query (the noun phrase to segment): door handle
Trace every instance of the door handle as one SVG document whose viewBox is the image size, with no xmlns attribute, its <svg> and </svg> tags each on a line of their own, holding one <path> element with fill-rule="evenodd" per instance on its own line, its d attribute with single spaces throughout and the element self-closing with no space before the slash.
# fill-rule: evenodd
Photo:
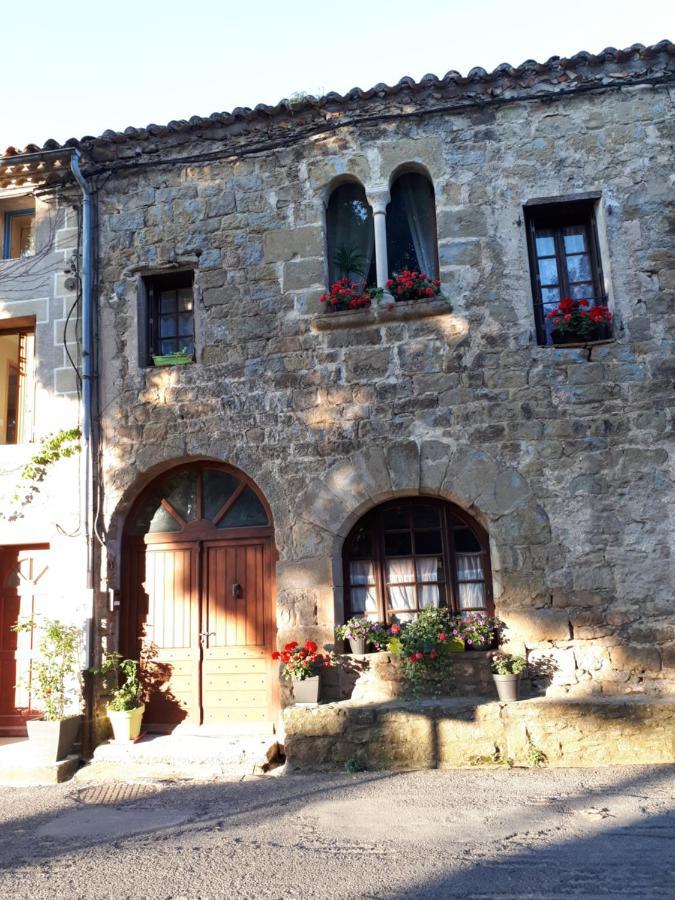
<svg viewBox="0 0 675 900">
<path fill-rule="evenodd" d="M 199 636 L 202 643 L 206 642 L 210 636 L 215 636 L 216 632 L 215 631 L 209 632 L 205 631 L 200 633 Z"/>
</svg>

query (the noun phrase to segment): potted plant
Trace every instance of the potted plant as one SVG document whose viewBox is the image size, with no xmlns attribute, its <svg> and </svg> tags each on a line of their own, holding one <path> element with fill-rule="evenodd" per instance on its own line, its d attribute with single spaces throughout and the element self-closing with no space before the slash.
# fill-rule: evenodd
<svg viewBox="0 0 675 900">
<path fill-rule="evenodd" d="M 184 349 L 169 354 L 159 355 L 153 355 L 153 362 L 155 366 L 184 365 L 193 362 L 194 357 L 192 352 L 189 352 L 187 347 L 182 348 Z"/>
<path fill-rule="evenodd" d="M 480 612 L 466 612 L 455 617 L 454 622 L 453 635 L 459 636 L 464 642 L 466 649 L 472 651 L 484 651 L 492 649 L 499 643 L 504 624 L 499 618 L 490 616 Z"/>
<path fill-rule="evenodd" d="M 597 340 L 602 336 L 609 333 L 608 328 L 613 316 L 606 305 L 591 306 L 589 301 L 585 299 L 575 299 L 567 297 L 561 299 L 557 307 L 546 315 L 553 325 L 552 338 L 554 344 L 580 343 Z"/>
<path fill-rule="evenodd" d="M 377 623 L 372 623 L 366 616 L 357 616 L 349 619 L 346 624 L 336 627 L 335 632 L 337 637 L 342 640 L 346 639 L 349 640 L 351 652 L 355 654 L 364 654 L 367 652 L 366 648 L 369 643 L 378 644 L 379 631 L 374 628 Z"/>
<path fill-rule="evenodd" d="M 111 723 L 115 742 L 127 742 L 136 740 L 140 734 L 142 719 L 145 707 L 141 700 L 141 687 L 139 679 L 139 664 L 137 660 L 124 659 L 120 653 L 113 651 L 105 655 L 103 665 L 94 673 L 106 677 L 113 677 L 117 687 L 112 693 L 106 711 Z"/>
<path fill-rule="evenodd" d="M 82 716 L 68 712 L 81 698 L 80 665 L 81 636 L 79 627 L 65 624 L 57 620 L 46 619 L 41 625 L 32 620 L 18 622 L 12 629 L 18 633 L 25 632 L 40 633 L 37 642 L 37 655 L 32 664 L 30 688 L 32 696 L 31 704 L 41 711 L 41 717 L 27 720 L 28 736 L 38 761 L 50 763 L 65 759 L 70 753 L 78 735 Z"/>
<path fill-rule="evenodd" d="M 399 302 L 431 299 L 435 297 L 442 297 L 439 280 L 430 278 L 426 273 L 412 270 L 405 270 L 386 281 L 386 288 L 394 299 Z"/>
<path fill-rule="evenodd" d="M 302 647 L 295 641 L 287 643 L 282 651 L 273 651 L 272 659 L 281 661 L 282 665 L 281 672 L 282 676 L 291 678 L 294 698 L 296 703 L 317 703 L 319 694 L 319 677 L 320 666 L 335 666 L 335 657 L 333 653 L 319 653 L 315 641 L 308 640 Z"/>
<path fill-rule="evenodd" d="M 496 654 L 491 661 L 491 667 L 500 702 L 513 701 L 518 701 L 520 676 L 526 668 L 527 664 L 523 657 L 504 654 Z"/>
<path fill-rule="evenodd" d="M 326 305 L 327 310 L 331 312 L 360 309 L 370 307 L 374 296 L 378 296 L 377 288 L 369 289 L 351 281 L 346 276 L 331 285 L 328 291 L 323 294 L 320 299 L 321 303 Z"/>
</svg>

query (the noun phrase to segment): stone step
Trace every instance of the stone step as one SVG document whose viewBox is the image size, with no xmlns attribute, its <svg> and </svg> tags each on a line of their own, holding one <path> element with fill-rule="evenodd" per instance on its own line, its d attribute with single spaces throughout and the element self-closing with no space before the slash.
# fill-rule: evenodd
<svg viewBox="0 0 675 900">
<path fill-rule="evenodd" d="M 76 780 L 80 782 L 116 780 L 155 780 L 178 779 L 205 780 L 254 774 L 266 771 L 278 756 L 277 737 L 272 733 L 234 734 L 230 728 L 206 727 L 177 729 L 170 735 L 149 734 L 132 743 L 110 741 L 98 746 L 90 763 L 78 772 Z"/>
<path fill-rule="evenodd" d="M 70 779 L 78 768 L 80 760 L 79 756 L 75 754 L 53 763 L 46 763 L 37 758 L 34 749 L 26 738 L 0 739 L 0 785 L 32 786 L 56 784 Z"/>
</svg>

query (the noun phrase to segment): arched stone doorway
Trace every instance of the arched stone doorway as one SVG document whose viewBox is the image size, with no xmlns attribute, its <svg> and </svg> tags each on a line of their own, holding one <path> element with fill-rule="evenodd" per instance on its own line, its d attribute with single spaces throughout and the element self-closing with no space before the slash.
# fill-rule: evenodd
<svg viewBox="0 0 675 900">
<path fill-rule="evenodd" d="M 275 700 L 270 660 L 275 634 L 273 599 L 274 530 L 270 508 L 255 484 L 239 470 L 219 463 L 199 462 L 180 465 L 151 482 L 138 497 L 127 516 L 123 532 L 119 645 L 124 656 L 142 659 L 145 680 L 151 687 L 144 720 L 146 730 L 169 731 L 182 721 L 203 724 L 269 721 L 274 716 Z"/>
</svg>

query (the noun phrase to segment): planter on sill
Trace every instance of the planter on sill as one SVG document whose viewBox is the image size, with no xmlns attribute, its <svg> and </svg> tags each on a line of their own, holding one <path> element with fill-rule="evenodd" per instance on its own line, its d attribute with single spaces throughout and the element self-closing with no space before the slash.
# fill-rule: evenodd
<svg viewBox="0 0 675 900">
<path fill-rule="evenodd" d="M 193 356 L 189 354 L 176 353 L 178 354 L 157 355 L 153 355 L 152 359 L 155 366 L 159 367 L 160 366 L 185 365 L 193 362 Z"/>
<path fill-rule="evenodd" d="M 51 721 L 40 719 L 29 719 L 26 724 L 31 748 L 37 760 L 47 765 L 67 758 L 71 752 L 79 731 L 82 719 L 82 715 L 74 715 L 61 720 Z"/>
<path fill-rule="evenodd" d="M 599 328 L 592 336 L 585 337 L 575 332 L 556 329 L 552 330 L 551 335 L 554 346 L 576 345 L 584 346 L 597 342 L 611 339 L 611 330 L 605 325 Z"/>
<path fill-rule="evenodd" d="M 291 678 L 294 700 L 296 704 L 301 703 L 318 703 L 320 675 L 316 675 L 301 679 Z"/>
<path fill-rule="evenodd" d="M 520 675 L 514 674 L 507 674 L 501 675 L 497 674 L 493 674 L 493 679 L 497 689 L 499 700 L 503 702 L 517 701 L 519 698 L 519 691 Z"/>
<path fill-rule="evenodd" d="M 355 639 L 357 638 L 350 638 L 349 641 L 350 646 L 350 650 L 352 654 L 362 655 L 366 653 L 366 638 Z"/>
</svg>

